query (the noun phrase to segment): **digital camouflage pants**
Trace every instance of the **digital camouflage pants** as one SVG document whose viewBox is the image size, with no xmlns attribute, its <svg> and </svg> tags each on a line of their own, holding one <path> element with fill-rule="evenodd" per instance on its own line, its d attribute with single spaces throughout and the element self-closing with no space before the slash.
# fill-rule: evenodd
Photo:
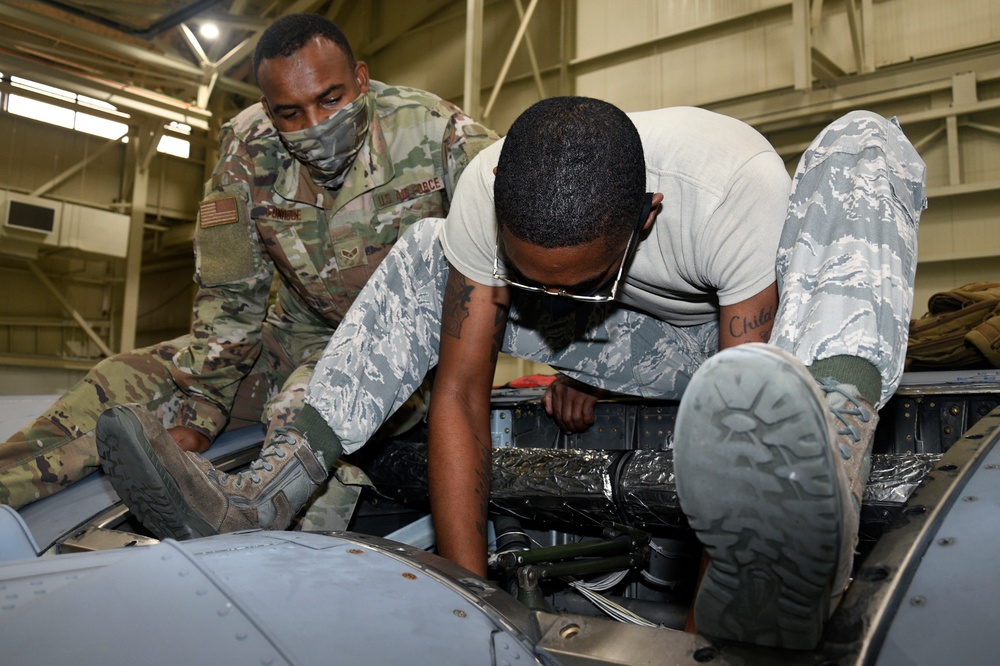
<svg viewBox="0 0 1000 666">
<path fill-rule="evenodd" d="M 831 356 L 848 355 L 868 360 L 882 375 L 880 408 L 897 388 L 902 373 L 913 294 L 918 219 L 924 206 L 924 164 L 896 123 L 867 112 L 853 112 L 828 126 L 803 155 L 794 178 L 787 217 L 776 260 L 780 296 L 779 309 L 770 342 L 791 353 L 806 365 Z M 317 365 L 305 400 L 323 414 L 348 453 L 356 450 L 407 398 L 438 359 L 442 298 L 449 268 L 438 239 L 443 221 L 427 219 L 414 225 L 398 243 L 361 292 Z M 502 351 L 514 356 L 543 363 L 588 384 L 635 396 L 679 399 L 696 369 L 718 349 L 718 323 L 680 328 L 635 310 L 608 304 L 574 308 L 566 315 L 551 310 L 555 298 L 518 293 L 514 296 Z"/>
</svg>

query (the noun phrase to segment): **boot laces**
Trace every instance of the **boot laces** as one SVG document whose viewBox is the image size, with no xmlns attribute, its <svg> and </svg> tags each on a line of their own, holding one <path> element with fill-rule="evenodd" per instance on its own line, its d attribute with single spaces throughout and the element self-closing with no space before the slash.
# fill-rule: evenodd
<svg viewBox="0 0 1000 666">
<path fill-rule="evenodd" d="M 288 455 L 287 452 L 276 444 L 272 444 L 261 450 L 259 458 L 250 463 L 249 469 L 237 475 L 235 483 L 237 488 L 242 488 L 244 480 L 248 479 L 253 483 L 260 483 L 262 479 L 261 480 L 260 471 L 270 472 L 274 472 L 274 466 L 268 458 L 274 458 L 283 459 Z M 291 439 L 278 437 L 278 444 L 292 444 Z"/>
<path fill-rule="evenodd" d="M 817 381 L 827 398 L 827 405 L 833 415 L 839 420 L 843 427 L 836 434 L 849 437 L 855 442 L 859 442 L 861 438 L 861 433 L 854 420 L 866 423 L 871 420 L 871 413 L 859 400 L 856 394 L 852 391 L 845 390 L 845 385 L 839 384 L 832 378 L 822 378 Z M 830 398 L 830 394 L 838 394 L 846 399 L 837 406 Z"/>
</svg>

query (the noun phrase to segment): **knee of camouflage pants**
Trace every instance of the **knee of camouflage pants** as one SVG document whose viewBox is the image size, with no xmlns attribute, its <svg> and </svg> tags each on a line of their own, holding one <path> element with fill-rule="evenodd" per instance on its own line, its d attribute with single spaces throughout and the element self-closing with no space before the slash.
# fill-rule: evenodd
<svg viewBox="0 0 1000 666">
<path fill-rule="evenodd" d="M 126 402 L 139 402 L 165 416 L 172 408 L 174 412 L 179 398 L 166 366 L 176 349 L 179 341 L 170 341 L 156 346 L 121 354 L 102 360 L 85 377 L 62 396 L 44 413 L 0 445 L 0 501 L 16 508 L 55 493 L 88 475 L 99 468 L 93 431 L 98 417 L 107 407 Z"/>
<path fill-rule="evenodd" d="M 804 153 L 797 168 L 776 263 L 780 295 L 779 308 L 770 342 L 795 356 L 805 365 L 836 356 L 859 357 L 878 369 L 884 385 L 876 408 L 883 406 L 895 390 L 902 373 L 913 295 L 916 260 L 916 234 L 921 210 L 925 207 L 925 165 L 896 123 L 869 112 L 852 112 L 828 126 Z"/>
</svg>

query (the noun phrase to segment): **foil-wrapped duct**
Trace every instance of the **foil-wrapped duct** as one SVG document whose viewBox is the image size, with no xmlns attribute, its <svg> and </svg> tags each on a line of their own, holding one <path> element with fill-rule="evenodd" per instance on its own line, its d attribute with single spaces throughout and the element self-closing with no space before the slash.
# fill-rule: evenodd
<svg viewBox="0 0 1000 666">
<path fill-rule="evenodd" d="M 905 503 L 924 477 L 931 471 L 941 458 L 941 454 L 878 454 L 872 456 L 872 465 L 863 498 L 865 504 L 879 503 L 901 505 Z"/>
<path fill-rule="evenodd" d="M 493 473 L 491 493 L 491 510 L 530 521 L 568 525 L 599 525 L 605 521 L 615 521 L 654 531 L 686 525 L 676 494 L 672 450 L 578 450 L 523 448 L 502 448 L 493 450 Z M 364 468 L 380 493 L 400 502 L 422 504 L 427 503 L 426 445 L 422 442 L 395 442 L 378 453 Z M 871 472 L 864 496 L 864 504 L 902 505 L 940 458 L 938 454 L 880 455 L 873 456 Z"/>
<path fill-rule="evenodd" d="M 679 507 L 674 480 L 672 451 L 592 451 L 506 448 L 494 451 L 494 469 L 490 503 L 494 510 L 532 521 L 558 520 L 563 523 L 598 525 L 607 520 L 648 528 L 684 525 L 684 519 Z"/>
</svg>

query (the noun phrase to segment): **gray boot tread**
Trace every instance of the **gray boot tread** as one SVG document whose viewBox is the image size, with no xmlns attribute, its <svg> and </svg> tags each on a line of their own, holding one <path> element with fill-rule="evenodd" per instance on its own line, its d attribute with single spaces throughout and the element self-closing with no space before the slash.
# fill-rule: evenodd
<svg viewBox="0 0 1000 666">
<path fill-rule="evenodd" d="M 187 505 L 179 488 L 164 470 L 139 421 L 127 408 L 119 406 L 106 411 L 99 419 L 96 428 L 96 436 L 101 464 L 113 488 L 139 521 L 157 537 L 184 540 L 196 537 L 213 535 L 219 533 L 201 518 L 184 510 Z"/>
<path fill-rule="evenodd" d="M 818 643 L 828 612 L 831 585 L 841 544 L 841 496 L 823 400 L 810 376 L 777 355 L 742 349 L 707 361 L 683 397 L 678 417 L 675 468 L 681 505 L 711 558 L 694 606 L 697 631 L 712 636 L 763 645 L 808 649 Z"/>
</svg>

